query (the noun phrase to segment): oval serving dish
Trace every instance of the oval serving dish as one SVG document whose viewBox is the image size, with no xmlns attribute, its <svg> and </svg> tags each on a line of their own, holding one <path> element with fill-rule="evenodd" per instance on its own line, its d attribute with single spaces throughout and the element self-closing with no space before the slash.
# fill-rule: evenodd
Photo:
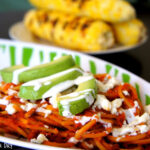
<svg viewBox="0 0 150 150">
<path fill-rule="evenodd" d="M 127 82 L 132 84 L 136 89 L 139 97 L 144 105 L 149 104 L 150 104 L 150 83 L 149 83 L 141 78 L 126 70 L 111 63 L 80 53 L 79 52 L 69 51 L 51 46 L 46 46 L 35 44 L 20 42 L 16 42 L 8 40 L 0 39 L 0 69 L 2 69 L 6 67 L 15 65 L 19 64 L 23 64 L 26 66 L 32 66 L 52 61 L 56 58 L 60 57 L 64 55 L 71 54 L 73 57 L 77 65 L 78 65 L 86 71 L 90 71 L 94 74 L 99 73 L 107 73 L 111 75 L 112 76 L 114 76 L 119 80 L 123 82 Z M 69 148 L 59 148 L 55 147 L 36 144 L 24 141 L 24 140 L 11 137 L 7 135 L 3 136 L 1 134 L 0 138 L 0 142 L 7 142 L 7 143 L 27 148 L 46 150 L 50 149 L 55 150 L 64 150 Z"/>
</svg>

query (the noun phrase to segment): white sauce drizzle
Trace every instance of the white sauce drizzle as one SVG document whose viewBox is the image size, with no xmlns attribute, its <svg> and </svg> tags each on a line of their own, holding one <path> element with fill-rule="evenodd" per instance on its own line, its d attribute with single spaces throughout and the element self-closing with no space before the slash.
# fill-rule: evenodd
<svg viewBox="0 0 150 150">
<path fill-rule="evenodd" d="M 56 94 L 52 95 L 49 99 L 49 103 L 51 103 L 54 108 L 57 108 L 58 107 L 57 102 L 58 104 L 57 99 L 59 94 Z"/>
<path fill-rule="evenodd" d="M 74 81 L 72 80 L 68 80 L 63 82 L 62 82 L 54 86 L 47 91 L 42 95 L 42 98 L 45 98 L 50 97 L 59 93 L 73 86 L 74 85 Z"/>
<path fill-rule="evenodd" d="M 37 91 L 41 88 L 42 84 L 38 82 L 37 83 L 34 87 L 34 91 Z"/>
<path fill-rule="evenodd" d="M 22 86 L 36 86 L 37 84 L 37 82 L 42 84 L 46 83 L 47 85 L 47 81 L 48 82 L 52 83 L 49 81 L 52 80 L 52 79 L 60 77 L 64 75 L 73 71 L 78 71 L 82 73 L 83 73 L 80 69 L 76 68 L 72 68 L 67 70 L 51 75 L 47 77 L 42 78 L 30 81 L 23 84 Z"/>
<path fill-rule="evenodd" d="M 20 73 L 24 72 L 25 71 L 30 69 L 32 67 L 23 67 L 25 68 L 18 69 L 13 72 L 13 76 L 12 83 L 17 84 L 19 83 L 19 77 Z"/>
<path fill-rule="evenodd" d="M 88 93 L 84 94 L 74 98 L 65 100 L 61 100 L 60 102 L 63 106 L 64 111 L 63 112 L 63 116 L 69 117 L 72 116 L 71 112 L 70 111 L 70 107 L 69 103 L 73 101 L 76 101 L 81 99 L 85 99 L 88 104 L 90 105 L 94 102 L 94 98 L 90 93 L 86 94 Z"/>
<path fill-rule="evenodd" d="M 79 96 L 79 95 L 84 93 L 91 92 L 94 94 L 95 94 L 95 91 L 92 89 L 86 89 L 86 90 L 75 92 L 68 94 L 60 96 L 61 98 L 70 97 L 75 97 Z"/>
<path fill-rule="evenodd" d="M 56 97 L 53 95 L 56 95 L 65 90 L 73 86 L 73 85 L 77 85 L 83 82 L 85 82 L 92 79 L 93 77 L 92 76 L 88 77 L 89 76 L 85 77 L 83 76 L 82 78 L 82 81 L 79 82 L 79 79 L 80 81 L 81 77 L 76 78 L 78 79 L 72 80 L 68 80 L 60 83 L 56 85 L 43 94 L 42 98 L 43 96 L 43 98 L 52 97 L 50 96 Z M 73 94 L 79 94 L 83 91 L 81 91 L 77 93 L 74 92 Z M 83 78 L 83 77 L 84 77 L 84 81 Z M 70 96 L 72 93 L 69 95 Z M 85 90 L 84 92 L 86 92 Z"/>
<path fill-rule="evenodd" d="M 81 76 L 80 76 L 76 79 L 74 81 L 75 84 L 78 85 L 89 80 L 93 79 L 93 76 L 92 75 L 88 76 L 88 75 L 83 76 L 85 75 Z"/>
</svg>

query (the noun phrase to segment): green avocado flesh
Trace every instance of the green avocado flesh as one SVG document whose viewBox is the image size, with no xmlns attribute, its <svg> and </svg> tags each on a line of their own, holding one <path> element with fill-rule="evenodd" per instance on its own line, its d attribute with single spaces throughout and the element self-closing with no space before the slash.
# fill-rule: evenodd
<svg viewBox="0 0 150 150">
<path fill-rule="evenodd" d="M 38 65 L 34 67 L 32 67 L 25 71 L 21 72 L 18 76 L 19 79 L 17 80 L 21 83 L 28 82 L 28 81 L 44 77 L 57 73 L 70 68 L 76 65 L 71 55 L 66 55 L 68 56 L 64 56 L 59 59 L 53 61 L 49 63 Z M 15 66 L 3 69 L 2 71 L 1 69 L 1 75 L 4 82 L 8 83 L 13 81 L 13 74 L 16 70 L 24 68 L 23 64 L 18 66 Z"/>
<path fill-rule="evenodd" d="M 73 80 L 77 78 L 77 77 L 82 75 L 81 69 L 80 71 L 79 68 L 74 68 L 76 67 L 69 69 L 62 72 L 67 72 L 64 74 L 59 75 L 61 76 L 57 76 L 57 74 L 47 77 L 31 81 L 26 83 L 21 86 L 19 93 L 19 97 L 26 99 L 35 100 L 41 99 L 42 98 L 46 98 L 51 96 L 55 93 L 52 92 L 56 92 L 59 87 L 57 86 L 62 83 L 61 87 L 62 86 L 63 88 L 63 84 L 66 80 L 66 82 L 69 80 Z M 35 88 L 39 83 L 40 85 L 39 89 L 34 90 L 36 89 Z M 49 91 L 48 93 L 49 93 L 48 96 L 45 97 L 44 95 L 47 91 L 48 91 Z M 51 91 L 50 91 L 52 88 L 55 90 Z M 72 71 L 67 71 L 70 70 Z M 72 86 L 71 84 L 70 86 Z M 67 88 L 69 88 L 68 86 Z"/>
<path fill-rule="evenodd" d="M 95 97 L 96 99 L 97 90 L 96 81 L 93 77 L 93 79 L 91 79 L 78 85 L 78 87 L 72 94 L 74 93 L 75 96 L 70 96 L 70 94 L 69 94 L 65 96 L 59 97 L 58 106 L 59 111 L 60 115 L 65 116 L 71 115 L 75 115 L 80 113 L 84 111 L 86 109 L 90 107 L 94 101 Z M 77 93 L 77 97 L 76 95 Z"/>
<path fill-rule="evenodd" d="M 38 100 L 43 98 L 54 97 L 58 94 L 64 92 L 65 94 L 57 97 L 57 102 L 60 115 L 65 116 L 74 115 L 78 114 L 82 112 L 86 109 L 90 107 L 93 103 L 96 97 L 97 91 L 96 80 L 92 75 L 88 74 L 86 75 L 81 69 L 76 66 L 74 61 L 71 55 L 67 55 L 60 58 L 49 63 L 40 65 L 33 67 L 26 67 L 23 65 L 14 66 L 7 68 L 4 69 L 0 71 L 1 73 L 2 79 L 7 83 L 13 82 L 13 83 L 18 84 L 14 81 L 21 83 L 23 83 L 20 88 L 19 94 L 18 94 L 20 98 L 32 100 Z M 71 92 L 73 93 L 66 94 L 70 87 L 78 87 L 72 91 Z M 16 77 L 16 75 L 17 70 L 19 72 Z"/>
<path fill-rule="evenodd" d="M 21 69 L 26 67 L 23 65 L 17 65 L 15 66 L 14 66 L 2 69 L 1 72 L 1 76 L 3 81 L 7 83 L 8 83 L 12 82 L 13 78 L 13 72 L 16 70 Z"/>
</svg>

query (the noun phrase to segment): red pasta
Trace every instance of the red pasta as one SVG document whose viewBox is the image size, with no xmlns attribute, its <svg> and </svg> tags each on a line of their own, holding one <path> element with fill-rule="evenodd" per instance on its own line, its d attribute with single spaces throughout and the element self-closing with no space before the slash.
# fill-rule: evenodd
<svg viewBox="0 0 150 150">
<path fill-rule="evenodd" d="M 134 149 L 139 150 L 149 148 L 150 140 L 150 132 L 148 129 L 146 132 L 140 133 L 136 127 L 135 135 L 128 133 L 125 134 L 117 133 L 120 136 L 114 136 L 114 130 L 121 129 L 124 127 L 130 128 L 129 124 L 127 120 L 126 115 L 124 110 L 134 109 L 133 115 L 136 117 L 140 117 L 144 114 L 144 110 L 140 100 L 134 87 L 127 83 L 117 85 L 111 89 L 110 89 L 105 92 L 98 91 L 100 92 L 98 94 L 104 95 L 112 104 L 115 99 L 123 99 L 123 101 L 117 109 L 117 113 L 113 114 L 110 109 L 110 111 L 97 107 L 94 110 L 92 106 L 80 114 L 69 118 L 59 115 L 58 109 L 53 107 L 47 99 L 42 102 L 42 100 L 35 101 L 35 106 L 28 111 L 26 111 L 22 108 L 26 105 L 33 102 L 27 100 L 22 102 L 18 95 L 21 84 L 17 85 L 10 83 L 7 84 L 1 81 L 0 92 L 0 101 L 4 98 L 7 104 L 12 104 L 15 111 L 11 115 L 6 108 L 8 106 L 0 103 L 0 133 L 8 133 L 19 137 L 23 137 L 29 141 L 34 142 L 40 134 L 46 138 L 40 144 L 50 145 L 51 146 L 72 148 L 73 147 L 87 149 L 115 150 L 127 150 Z M 106 74 L 99 74 L 94 76 L 96 79 L 104 83 L 108 81 L 111 77 Z M 50 113 L 46 117 L 44 113 L 36 110 L 40 107 L 42 107 Z M 136 124 L 136 126 L 141 126 L 146 128 L 148 123 L 143 121 Z M 80 120 L 83 116 L 88 120 L 83 124 Z M 9 89 L 16 91 L 13 94 L 9 95 Z M 135 100 L 138 105 L 138 107 L 135 107 Z"/>
</svg>

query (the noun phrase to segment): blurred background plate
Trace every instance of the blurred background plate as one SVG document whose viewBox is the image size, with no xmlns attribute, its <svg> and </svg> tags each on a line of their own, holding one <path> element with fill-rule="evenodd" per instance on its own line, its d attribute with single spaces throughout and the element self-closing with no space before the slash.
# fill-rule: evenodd
<svg viewBox="0 0 150 150">
<path fill-rule="evenodd" d="M 25 27 L 23 23 L 24 22 L 18 22 L 14 24 L 9 28 L 9 37 L 14 40 L 28 42 L 36 43 L 41 44 L 52 45 L 58 47 L 60 46 L 57 46 L 51 43 L 40 39 L 31 34 Z M 140 43 L 137 44 L 132 46 L 125 46 L 117 45 L 114 47 L 107 50 L 101 51 L 103 50 L 96 52 L 90 52 L 87 54 L 95 54 L 93 55 L 102 54 L 106 54 L 115 53 L 122 52 L 134 49 L 137 47 L 141 46 L 143 44 L 147 41 L 148 37 L 143 38 L 140 42 Z"/>
</svg>

